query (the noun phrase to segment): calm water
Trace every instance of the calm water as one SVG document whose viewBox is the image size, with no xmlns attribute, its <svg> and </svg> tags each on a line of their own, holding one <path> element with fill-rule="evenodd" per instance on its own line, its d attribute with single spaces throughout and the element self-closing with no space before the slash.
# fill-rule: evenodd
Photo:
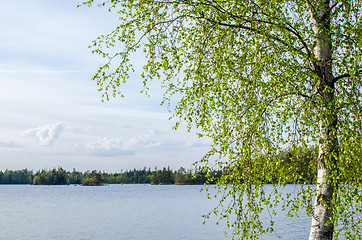
<svg viewBox="0 0 362 240">
<path fill-rule="evenodd" d="M 146 239 L 155 240 L 220 240 L 224 239 L 225 226 L 216 226 L 212 220 L 203 225 L 201 215 L 207 213 L 216 206 L 217 200 L 207 200 L 204 192 L 198 192 L 202 186 L 180 186 L 168 185 L 164 186 L 142 185 L 111 185 L 103 187 L 57 186 L 4 185 L 0 185 L 0 240 L 27 240 L 31 239 L 42 240 L 114 240 L 118 239 L 135 240 L 142 240 Z M 282 239 L 307 239 L 310 225 L 308 217 L 303 216 L 299 219 L 286 219 L 281 215 L 273 218 L 277 223 L 277 232 Z M 261 239 L 280 239 L 274 234 Z"/>
</svg>

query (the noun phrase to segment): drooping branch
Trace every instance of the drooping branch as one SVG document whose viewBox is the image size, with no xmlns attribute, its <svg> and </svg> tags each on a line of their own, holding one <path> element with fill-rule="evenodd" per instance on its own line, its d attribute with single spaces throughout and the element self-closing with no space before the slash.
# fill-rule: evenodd
<svg viewBox="0 0 362 240">
<path fill-rule="evenodd" d="M 299 50 L 303 48 L 306 50 L 308 57 L 311 57 L 311 51 L 308 46 L 308 45 L 301 36 L 297 29 L 296 29 L 287 21 L 283 21 L 283 25 L 279 25 L 273 22 L 267 21 L 262 21 L 265 23 L 269 24 L 274 25 L 280 28 L 288 31 L 298 38 L 298 39 L 301 43 L 303 47 L 297 50 Z M 281 20 L 273 16 L 271 16 L 263 11 L 261 11 L 261 13 L 271 19 L 277 20 Z M 261 9 L 259 5 L 257 3 L 253 2 L 253 4 L 257 6 L 260 10 Z M 260 21 L 258 20 L 257 20 L 258 22 Z M 288 26 L 285 26 L 286 25 Z"/>
<path fill-rule="evenodd" d="M 214 20 L 209 18 L 205 17 L 205 15 L 202 11 L 200 14 L 202 16 L 198 17 L 194 17 L 197 19 L 202 19 L 207 21 L 213 24 L 219 25 L 220 26 L 233 28 L 237 28 L 249 31 L 257 34 L 267 38 L 268 39 L 272 39 L 276 41 L 289 48 L 291 48 L 295 51 L 297 52 L 300 51 L 296 48 L 291 46 L 286 42 L 276 36 L 274 36 L 266 32 L 264 32 L 255 28 L 247 26 L 240 24 L 232 24 Z"/>
<path fill-rule="evenodd" d="M 339 80 L 344 78 L 348 78 L 352 76 L 351 75 L 350 73 L 345 73 L 347 74 L 343 74 L 338 76 L 332 79 L 334 80 L 331 82 L 335 83 Z M 362 74 L 362 70 L 358 70 L 360 71 L 357 71 L 355 75 L 359 75 Z"/>
<path fill-rule="evenodd" d="M 256 18 L 249 19 L 234 14 L 230 11 L 225 10 L 224 8 L 215 2 L 211 3 L 213 4 L 207 3 L 200 3 L 202 4 L 211 7 L 217 11 L 223 14 L 227 15 L 234 20 L 246 22 L 251 24 L 254 23 L 259 23 L 276 26 L 276 27 L 289 32 L 298 38 L 303 47 L 298 49 L 293 47 L 294 51 L 304 54 L 306 53 L 299 51 L 304 48 L 309 59 L 312 55 L 307 43 L 304 40 L 300 34 L 290 23 L 286 22 L 282 25 L 281 25 L 276 22 L 264 20 Z M 223 26 L 231 27 L 242 28 L 267 37 L 267 38 L 271 38 L 281 43 L 285 46 L 292 47 L 286 43 L 286 42 L 275 36 L 265 33 L 261 32 L 260 30 L 242 25 L 232 24 L 221 22 L 216 21 L 209 18 L 205 18 L 205 14 L 202 13 L 204 19 L 215 24 Z M 276 20 L 280 20 L 275 17 L 271 16 L 263 11 L 259 12 L 268 18 Z M 259 9 L 261 7 L 254 3 Z"/>
</svg>

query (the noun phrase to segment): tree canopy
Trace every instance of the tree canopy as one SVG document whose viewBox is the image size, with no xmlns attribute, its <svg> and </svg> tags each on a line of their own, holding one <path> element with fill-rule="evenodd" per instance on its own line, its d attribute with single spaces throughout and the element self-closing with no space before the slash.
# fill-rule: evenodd
<svg viewBox="0 0 362 240">
<path fill-rule="evenodd" d="M 217 185 L 224 194 L 214 213 L 227 220 L 227 225 L 234 230 L 232 236 L 244 239 L 254 239 L 261 234 L 273 231 L 273 219 L 267 224 L 260 221 L 259 212 L 267 210 L 276 215 L 272 209 L 280 202 L 291 217 L 301 209 L 305 209 L 312 218 L 310 239 L 331 239 L 342 233 L 349 239 L 359 239 L 361 235 L 362 142 L 361 137 L 361 109 L 362 5 L 361 1 L 319 0 L 279 0 L 275 1 L 259 0 L 255 1 L 245 0 L 230 1 L 216 0 L 113 0 L 105 2 L 91 0 L 82 3 L 89 6 L 97 4 L 119 14 L 119 24 L 114 31 L 95 40 L 92 45 L 93 52 L 107 58 L 94 77 L 105 99 L 122 93 L 120 85 L 129 79 L 129 73 L 133 71 L 132 54 L 138 50 L 145 51 L 147 61 L 140 76 L 147 91 L 149 81 L 160 79 L 165 90 L 164 103 L 169 104 L 176 118 L 187 125 L 198 129 L 200 137 L 208 136 L 214 141 L 210 151 L 196 164 L 208 168 L 222 168 L 224 172 Z M 282 195 L 279 187 L 288 182 L 302 177 L 297 170 L 281 168 L 282 161 L 279 155 L 285 150 L 297 153 L 314 146 L 318 148 L 317 157 L 307 166 L 317 177 L 315 185 L 300 185 L 294 194 Z M 280 186 L 275 186 L 273 193 L 266 195 L 263 187 L 271 178 L 278 179 Z M 173 98 L 177 100 L 176 106 L 170 103 Z M 283 174 L 287 171 L 293 174 Z"/>
</svg>

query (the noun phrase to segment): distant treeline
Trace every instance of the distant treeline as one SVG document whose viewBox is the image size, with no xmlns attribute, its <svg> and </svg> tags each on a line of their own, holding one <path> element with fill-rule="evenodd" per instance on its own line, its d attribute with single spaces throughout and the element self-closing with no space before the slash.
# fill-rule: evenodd
<svg viewBox="0 0 362 240">
<path fill-rule="evenodd" d="M 74 169 L 71 171 L 67 171 L 60 167 L 52 170 L 43 170 L 35 172 L 26 169 L 13 171 L 11 170 L 0 171 L 0 184 L 24 184 L 47 185 L 57 185 L 76 184 L 91 185 L 114 184 L 209 184 L 213 184 L 226 172 L 225 176 L 230 176 L 229 171 L 237 171 L 241 173 L 249 170 L 247 166 L 241 164 L 231 169 L 227 168 L 220 170 L 205 171 L 202 167 L 192 170 L 188 170 L 182 167 L 176 171 L 164 167 L 162 170 L 152 170 L 148 168 L 128 170 L 120 173 L 107 173 L 94 170 L 92 171 L 81 172 Z M 276 183 L 281 181 L 288 183 L 311 183 L 315 182 L 316 171 L 315 164 L 310 164 L 316 161 L 317 153 L 316 148 L 303 149 L 284 151 L 273 157 L 271 171 L 266 173 L 265 172 L 257 173 L 257 179 L 265 183 Z M 269 160 L 266 158 L 264 162 L 267 164 Z M 242 178 L 238 178 L 242 182 Z"/>
<path fill-rule="evenodd" d="M 135 169 L 118 173 L 107 173 L 94 170 L 92 171 L 81 172 L 74 169 L 71 171 L 67 171 L 60 167 L 59 168 L 50 170 L 43 170 L 35 172 L 26 169 L 20 170 L 10 170 L 0 171 L 0 184 L 23 184 L 46 185 L 59 185 L 76 184 L 91 185 L 114 184 L 203 184 L 207 182 L 206 172 L 202 171 L 201 168 L 192 171 L 181 168 L 177 171 L 172 171 L 169 167 L 162 170 L 152 170 L 149 168 L 139 169 Z M 222 173 L 216 171 L 212 173 L 215 176 Z"/>
</svg>

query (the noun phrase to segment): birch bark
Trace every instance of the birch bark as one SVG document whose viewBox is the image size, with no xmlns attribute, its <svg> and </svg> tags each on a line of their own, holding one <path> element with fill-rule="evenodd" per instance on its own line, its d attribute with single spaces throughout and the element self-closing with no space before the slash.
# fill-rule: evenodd
<svg viewBox="0 0 362 240">
<path fill-rule="evenodd" d="M 317 170 L 317 181 L 316 198 L 314 203 L 311 228 L 309 240 L 331 240 L 333 237 L 333 232 L 334 226 L 331 220 L 333 216 L 333 207 L 332 202 L 335 185 L 331 176 L 335 168 L 336 159 L 338 154 L 338 140 L 336 136 L 337 126 L 337 118 L 334 100 L 335 89 L 332 70 L 332 45 L 330 39 L 330 0 L 320 1 L 320 6 L 309 6 L 314 26 L 313 27 L 316 37 L 316 45 L 314 49 L 315 59 L 317 64 L 318 80 L 316 85 L 316 89 L 318 97 L 317 111 L 320 117 L 319 122 L 319 150 Z"/>
</svg>

